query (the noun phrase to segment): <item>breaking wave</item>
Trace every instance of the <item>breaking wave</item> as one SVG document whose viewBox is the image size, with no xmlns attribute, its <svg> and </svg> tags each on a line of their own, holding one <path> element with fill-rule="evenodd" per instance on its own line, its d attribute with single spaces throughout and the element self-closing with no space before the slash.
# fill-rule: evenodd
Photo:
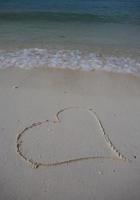
<svg viewBox="0 0 140 200">
<path fill-rule="evenodd" d="M 94 53 L 89 53 L 85 54 L 78 50 L 52 50 L 44 49 L 32 48 L 30 49 L 23 49 L 15 51 L 0 51 L 0 68 L 3 69 L 14 67 L 18 68 L 27 69 L 37 68 L 41 67 L 52 68 L 63 68 L 77 70 L 89 71 L 92 70 L 98 70 L 96 69 L 102 70 L 118 72 L 129 73 L 140 73 L 140 61 L 128 57 L 124 57 L 106 56 L 100 54 Z"/>
</svg>

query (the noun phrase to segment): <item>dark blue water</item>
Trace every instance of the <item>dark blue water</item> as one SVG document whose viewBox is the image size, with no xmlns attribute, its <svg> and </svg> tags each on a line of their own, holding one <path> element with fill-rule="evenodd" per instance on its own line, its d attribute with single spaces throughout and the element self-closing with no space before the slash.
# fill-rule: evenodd
<svg viewBox="0 0 140 200">
<path fill-rule="evenodd" d="M 140 0 L 0 0 L 0 12 L 15 12 L 20 11 L 25 12 L 30 11 L 30 12 L 37 11 L 39 16 L 40 12 L 48 13 L 46 12 L 53 13 L 51 12 L 59 14 L 58 19 L 60 16 L 60 20 L 64 19 L 65 18 L 75 20 L 79 19 L 81 17 L 84 21 L 84 18 L 88 20 L 103 21 L 113 22 L 117 22 L 124 23 L 122 22 L 136 23 L 140 23 Z M 41 17 L 43 18 L 48 17 L 45 14 Z M 70 16 L 70 14 L 75 14 L 75 16 L 74 17 Z M 69 13 L 69 15 L 64 15 L 64 13 Z M 4 18 L 4 14 L 3 16 L 0 16 L 0 18 Z M 54 18 L 55 20 L 55 16 L 51 16 Z M 63 16 L 59 15 L 62 14 L 63 12 Z M 8 16 L 11 17 L 11 15 Z M 80 14 L 79 16 L 77 15 Z"/>
</svg>

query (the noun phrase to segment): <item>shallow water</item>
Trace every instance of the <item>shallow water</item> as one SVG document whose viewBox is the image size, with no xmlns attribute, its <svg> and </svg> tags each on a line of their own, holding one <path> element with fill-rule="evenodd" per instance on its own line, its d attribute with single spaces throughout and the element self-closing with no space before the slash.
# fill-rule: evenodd
<svg viewBox="0 0 140 200">
<path fill-rule="evenodd" d="M 11 1 L 0 0 L 0 68 L 15 67 L 29 68 L 45 66 L 50 67 L 56 67 L 87 70 L 100 69 L 113 71 L 139 73 L 140 71 L 140 1 L 136 0 L 132 1 L 128 0 L 97 0 L 79 0 L 75 1 L 71 0 L 51 1 L 36 1 L 19 1 L 15 0 Z"/>
</svg>

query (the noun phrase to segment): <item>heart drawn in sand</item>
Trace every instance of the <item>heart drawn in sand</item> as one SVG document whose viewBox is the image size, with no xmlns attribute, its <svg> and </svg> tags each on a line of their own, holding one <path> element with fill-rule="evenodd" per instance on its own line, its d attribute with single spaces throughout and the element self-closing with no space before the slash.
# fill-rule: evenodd
<svg viewBox="0 0 140 200">
<path fill-rule="evenodd" d="M 92 159 L 109 159 L 116 160 L 114 159 L 125 161 L 129 161 L 114 145 L 110 139 L 109 135 L 107 134 L 99 117 L 96 112 L 92 109 L 88 109 L 79 107 L 68 107 L 63 109 L 62 109 L 56 113 L 55 118 L 54 120 L 47 120 L 35 123 L 27 127 L 21 132 L 18 134 L 16 142 L 17 152 L 20 156 L 22 158 L 27 162 L 34 168 L 37 168 L 41 166 L 55 166 L 75 162 Z M 72 145 L 72 143 L 77 144 L 80 140 L 80 148 L 78 149 L 77 147 L 73 147 L 73 153 L 75 152 L 75 148 L 79 153 L 80 150 L 80 156 L 76 157 L 75 156 L 74 154 L 70 155 L 69 150 L 67 153 L 70 158 L 68 160 L 67 157 L 63 159 L 57 158 L 57 161 L 52 161 L 46 160 L 41 161 L 37 159 L 33 159 L 31 155 L 27 154 L 23 150 L 25 143 L 24 139 L 25 135 L 29 137 L 29 133 L 34 130 L 42 127 L 44 124 L 45 126 L 45 134 L 47 135 L 48 139 L 51 138 L 51 141 L 54 140 L 58 143 L 55 144 L 56 148 L 58 144 L 59 147 L 55 149 L 55 152 L 65 153 L 65 150 L 61 151 L 61 147 L 63 146 Z M 83 144 L 86 139 L 86 145 L 90 146 L 92 149 L 92 143 L 97 143 L 97 137 L 101 137 L 104 142 L 104 145 L 107 145 L 110 150 L 114 153 L 114 156 L 104 156 L 98 154 L 93 155 L 93 153 L 88 154 L 88 156 L 83 156 L 84 152 L 84 148 Z M 87 127 L 84 130 L 85 126 L 82 121 L 74 121 L 74 115 L 71 114 L 72 110 L 76 114 L 80 114 L 79 116 L 81 116 L 81 111 L 82 112 L 86 113 L 88 117 L 84 121 Z M 85 122 L 89 120 L 96 127 L 96 132 L 97 132 L 96 136 L 93 141 L 88 134 L 91 131 L 93 138 L 95 135 L 95 131 L 92 126 L 88 126 L 88 123 Z M 70 119 L 72 119 L 75 124 L 73 127 L 70 123 Z M 43 143 L 47 146 L 47 140 L 46 139 L 42 139 Z M 50 123 L 53 130 L 55 130 L 56 131 L 49 130 L 49 129 Z M 52 148 L 51 144 L 48 151 L 52 151 L 51 146 Z M 76 127 L 77 124 L 77 128 L 75 131 L 74 127 Z M 69 125 L 71 128 L 67 128 Z M 35 146 L 35 149 L 37 149 L 37 146 Z M 70 132 L 67 130 L 71 129 Z M 69 117 L 67 120 L 67 116 Z M 85 135 L 84 137 L 81 135 Z M 37 138 L 35 138 L 36 142 Z M 80 132 L 79 134 L 78 129 Z M 38 136 L 41 137 L 41 135 Z M 50 142 L 48 144 L 52 143 Z M 47 153 L 46 150 L 45 153 Z M 66 134 L 66 139 L 65 137 Z M 52 156 L 53 158 L 53 153 Z"/>
</svg>

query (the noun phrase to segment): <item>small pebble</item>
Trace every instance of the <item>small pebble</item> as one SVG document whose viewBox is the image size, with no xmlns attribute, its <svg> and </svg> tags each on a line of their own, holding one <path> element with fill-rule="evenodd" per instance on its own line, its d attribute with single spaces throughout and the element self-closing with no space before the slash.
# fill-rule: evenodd
<svg viewBox="0 0 140 200">
<path fill-rule="evenodd" d="M 15 85 L 11 87 L 14 89 L 18 89 L 18 86 Z"/>
<path fill-rule="evenodd" d="M 103 172 L 102 171 L 98 171 L 99 176 L 100 175 L 103 175 Z"/>
</svg>

